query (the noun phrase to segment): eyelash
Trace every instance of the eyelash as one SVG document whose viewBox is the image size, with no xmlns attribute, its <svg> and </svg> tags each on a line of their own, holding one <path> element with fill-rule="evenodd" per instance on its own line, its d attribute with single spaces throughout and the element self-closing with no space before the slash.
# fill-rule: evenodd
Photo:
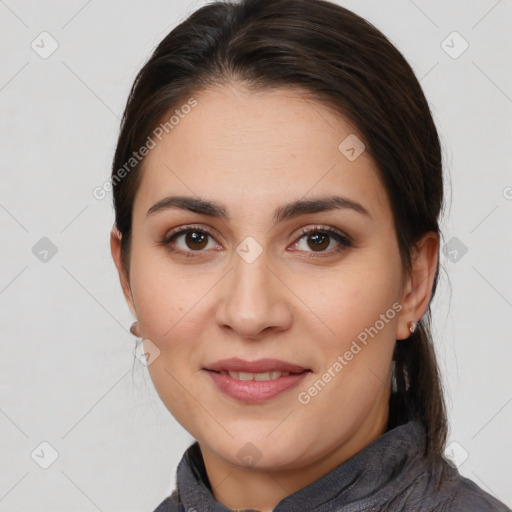
<svg viewBox="0 0 512 512">
<path fill-rule="evenodd" d="M 337 248 L 326 251 L 320 251 L 317 255 L 313 252 L 310 258 L 317 258 L 326 257 L 325 254 L 338 253 L 346 249 L 354 246 L 351 238 L 332 228 L 327 226 L 318 225 L 313 227 L 300 229 L 298 238 L 296 240 L 297 242 L 306 235 L 313 233 L 327 234 L 341 244 Z M 199 226 L 193 225 L 188 225 L 171 232 L 160 241 L 158 245 L 163 246 L 174 253 L 178 253 L 187 257 L 198 257 L 199 253 L 206 252 L 202 250 L 196 251 L 183 251 L 179 249 L 172 248 L 171 243 L 176 238 L 184 234 L 191 232 L 202 234 L 213 237 L 212 233 Z"/>
</svg>

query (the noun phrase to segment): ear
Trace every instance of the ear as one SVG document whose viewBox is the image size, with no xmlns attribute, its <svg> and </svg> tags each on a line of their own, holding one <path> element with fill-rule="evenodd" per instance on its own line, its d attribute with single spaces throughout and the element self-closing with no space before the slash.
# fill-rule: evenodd
<svg viewBox="0 0 512 512">
<path fill-rule="evenodd" d="M 134 317 L 136 316 L 129 280 L 122 263 L 121 240 L 122 236 L 114 223 L 111 232 L 110 239 L 111 253 L 117 269 L 123 293 L 128 306 Z"/>
<path fill-rule="evenodd" d="M 438 261 L 439 237 L 435 232 L 429 231 L 415 244 L 412 255 L 412 270 L 410 275 L 407 275 L 403 288 L 401 303 L 404 308 L 400 311 L 397 328 L 396 339 L 400 340 L 408 338 L 411 334 L 409 330 L 409 325 L 411 321 L 417 322 L 423 316 L 427 309 L 432 293 L 432 289 Z"/>
</svg>

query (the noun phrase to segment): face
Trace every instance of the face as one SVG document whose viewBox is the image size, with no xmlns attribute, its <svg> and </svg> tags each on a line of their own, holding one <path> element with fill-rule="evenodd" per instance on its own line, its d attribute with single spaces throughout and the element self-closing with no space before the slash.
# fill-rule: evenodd
<svg viewBox="0 0 512 512">
<path fill-rule="evenodd" d="M 196 94 L 197 105 L 149 152 L 144 161 L 143 176 L 134 204 L 129 283 L 123 282 L 127 300 L 138 321 L 147 347 L 161 351 L 148 369 L 160 398 L 179 423 L 199 441 L 203 450 L 233 465 L 287 470 L 298 468 L 343 451 L 354 453 L 382 433 L 387 425 L 391 360 L 396 340 L 408 337 L 407 321 L 417 320 L 403 304 L 410 287 L 404 279 L 389 200 L 371 157 L 350 144 L 340 145 L 348 136 L 362 138 L 342 116 L 290 89 L 251 93 L 234 84 Z M 179 196 L 204 203 L 170 200 L 165 207 L 150 209 L 166 198 Z M 221 362 L 234 357 L 241 361 Z"/>
</svg>

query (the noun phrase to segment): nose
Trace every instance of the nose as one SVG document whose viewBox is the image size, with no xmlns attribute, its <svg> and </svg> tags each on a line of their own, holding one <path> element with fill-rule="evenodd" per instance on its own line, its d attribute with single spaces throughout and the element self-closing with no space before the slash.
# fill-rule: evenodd
<svg viewBox="0 0 512 512">
<path fill-rule="evenodd" d="M 238 256 L 235 257 L 234 267 L 225 279 L 220 289 L 216 311 L 216 321 L 221 328 L 231 330 L 244 339 L 260 339 L 265 335 L 287 330 L 290 326 L 292 321 L 292 312 L 291 305 L 287 299 L 291 293 L 278 272 L 270 268 L 263 254 L 255 261 L 248 263 Z"/>
</svg>

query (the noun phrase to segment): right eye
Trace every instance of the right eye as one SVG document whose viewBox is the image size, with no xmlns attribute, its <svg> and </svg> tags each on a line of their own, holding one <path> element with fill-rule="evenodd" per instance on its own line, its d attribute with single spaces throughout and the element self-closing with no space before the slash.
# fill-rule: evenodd
<svg viewBox="0 0 512 512">
<path fill-rule="evenodd" d="M 181 253 L 187 257 L 192 257 L 196 256 L 194 253 L 206 252 L 202 249 L 208 248 L 208 237 L 214 238 L 212 234 L 203 228 L 195 226 L 184 226 L 177 229 L 166 235 L 164 239 L 160 241 L 159 245 L 163 246 L 176 253 Z M 213 243 L 213 247 L 218 247 L 218 244 Z"/>
</svg>

